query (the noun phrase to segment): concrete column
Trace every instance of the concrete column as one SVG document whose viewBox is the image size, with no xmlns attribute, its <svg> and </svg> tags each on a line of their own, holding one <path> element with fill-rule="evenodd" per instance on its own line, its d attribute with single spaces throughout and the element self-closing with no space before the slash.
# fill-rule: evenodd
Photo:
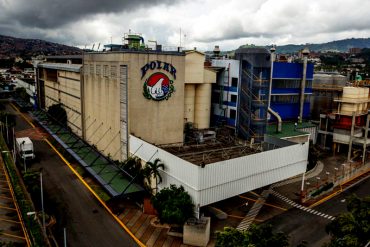
<svg viewBox="0 0 370 247">
<path fill-rule="evenodd" d="M 355 112 L 352 112 L 352 120 L 351 131 L 350 135 L 349 148 L 348 152 L 347 161 L 350 161 L 351 157 L 351 153 L 352 149 L 353 138 L 355 123 Z"/>
<path fill-rule="evenodd" d="M 194 122 L 195 100 L 195 89 L 196 85 L 194 84 L 185 84 L 185 97 L 184 95 L 185 101 L 184 117 L 186 121 L 187 122 Z"/>
<path fill-rule="evenodd" d="M 272 83 L 273 75 L 273 66 L 275 58 L 275 53 L 276 49 L 274 46 L 270 48 L 271 58 L 270 76 L 269 92 L 268 103 L 268 108 L 270 108 L 271 102 Z"/>
<path fill-rule="evenodd" d="M 211 88 L 212 90 L 211 84 L 207 83 L 203 83 L 205 84 L 199 84 L 196 86 L 195 93 L 195 108 L 194 121 L 199 129 L 204 129 L 209 128 L 210 124 L 211 102 Z"/>
<path fill-rule="evenodd" d="M 363 151 L 362 163 L 365 164 L 366 149 L 367 145 L 368 127 L 369 128 L 370 117 L 369 113 L 370 113 L 368 110 L 367 120 L 366 121 L 365 134 L 364 138 Z"/>
</svg>

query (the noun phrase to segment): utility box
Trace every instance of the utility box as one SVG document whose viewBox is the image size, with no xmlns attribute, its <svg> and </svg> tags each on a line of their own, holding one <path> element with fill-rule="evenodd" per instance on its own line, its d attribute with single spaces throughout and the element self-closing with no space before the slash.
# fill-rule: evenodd
<svg viewBox="0 0 370 247">
<path fill-rule="evenodd" d="M 190 219 L 184 224 L 183 237 L 183 243 L 188 245 L 197 246 L 207 246 L 208 243 L 210 238 L 210 224 L 211 218 L 209 217 L 202 217 L 199 219 Z"/>
</svg>

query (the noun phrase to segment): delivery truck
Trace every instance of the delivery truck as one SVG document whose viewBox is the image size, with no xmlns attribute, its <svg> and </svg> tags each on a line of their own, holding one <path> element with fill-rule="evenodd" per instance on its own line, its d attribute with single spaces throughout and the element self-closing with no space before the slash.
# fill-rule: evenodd
<svg viewBox="0 0 370 247">
<path fill-rule="evenodd" d="M 34 152 L 33 143 L 29 137 L 23 137 L 21 138 L 16 138 L 16 146 L 17 152 L 20 158 L 24 160 L 31 160 L 35 158 Z"/>
</svg>

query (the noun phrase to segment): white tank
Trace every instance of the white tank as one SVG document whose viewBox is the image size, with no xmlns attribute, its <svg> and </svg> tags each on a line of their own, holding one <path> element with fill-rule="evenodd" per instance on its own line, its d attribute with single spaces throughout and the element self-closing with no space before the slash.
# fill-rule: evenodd
<svg viewBox="0 0 370 247">
<path fill-rule="evenodd" d="M 195 102 L 195 84 L 185 84 L 185 100 L 184 117 L 186 122 L 194 122 L 194 118 Z"/>
<path fill-rule="evenodd" d="M 363 92 L 362 88 L 354 87 L 343 87 L 343 92 L 342 96 L 343 100 L 347 100 L 351 101 L 362 100 L 363 98 Z M 341 114 L 351 115 L 353 113 L 351 112 L 355 112 L 358 113 L 362 111 L 362 105 L 360 104 L 342 103 L 341 108 Z"/>
<path fill-rule="evenodd" d="M 196 86 L 195 95 L 195 121 L 194 121 L 198 129 L 202 129 L 209 128 L 210 124 L 211 102 L 211 84 L 205 83 L 203 84 L 199 84 Z"/>
<path fill-rule="evenodd" d="M 364 100 L 368 100 L 369 96 L 369 88 L 363 88 L 364 92 L 363 97 Z M 367 111 L 368 107 L 368 105 L 369 104 L 365 103 L 363 105 L 363 111 Z"/>
</svg>

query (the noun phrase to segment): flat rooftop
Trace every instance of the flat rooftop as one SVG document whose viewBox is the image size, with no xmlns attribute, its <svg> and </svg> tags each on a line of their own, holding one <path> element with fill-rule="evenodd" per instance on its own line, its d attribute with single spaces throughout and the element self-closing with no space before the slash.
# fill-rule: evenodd
<svg viewBox="0 0 370 247">
<path fill-rule="evenodd" d="M 261 152 L 260 144 L 254 144 L 252 148 L 250 144 L 245 141 L 241 141 L 234 136 L 229 134 L 225 131 L 221 131 L 216 134 L 216 138 L 212 139 L 206 140 L 202 143 L 198 143 L 195 141 L 190 141 L 184 144 L 185 145 L 173 144 L 159 145 L 159 147 L 172 154 L 193 164 L 200 166 L 222 161 L 245 156 Z"/>
<path fill-rule="evenodd" d="M 270 123 L 267 127 L 267 134 L 278 138 L 285 138 L 299 136 L 305 135 L 309 135 L 309 133 L 304 131 L 303 129 L 307 128 L 316 127 L 316 125 L 315 125 L 310 122 L 297 123 L 297 127 L 294 122 L 283 122 L 282 125 L 282 131 L 278 133 L 277 134 L 276 129 L 277 123 Z"/>
</svg>

